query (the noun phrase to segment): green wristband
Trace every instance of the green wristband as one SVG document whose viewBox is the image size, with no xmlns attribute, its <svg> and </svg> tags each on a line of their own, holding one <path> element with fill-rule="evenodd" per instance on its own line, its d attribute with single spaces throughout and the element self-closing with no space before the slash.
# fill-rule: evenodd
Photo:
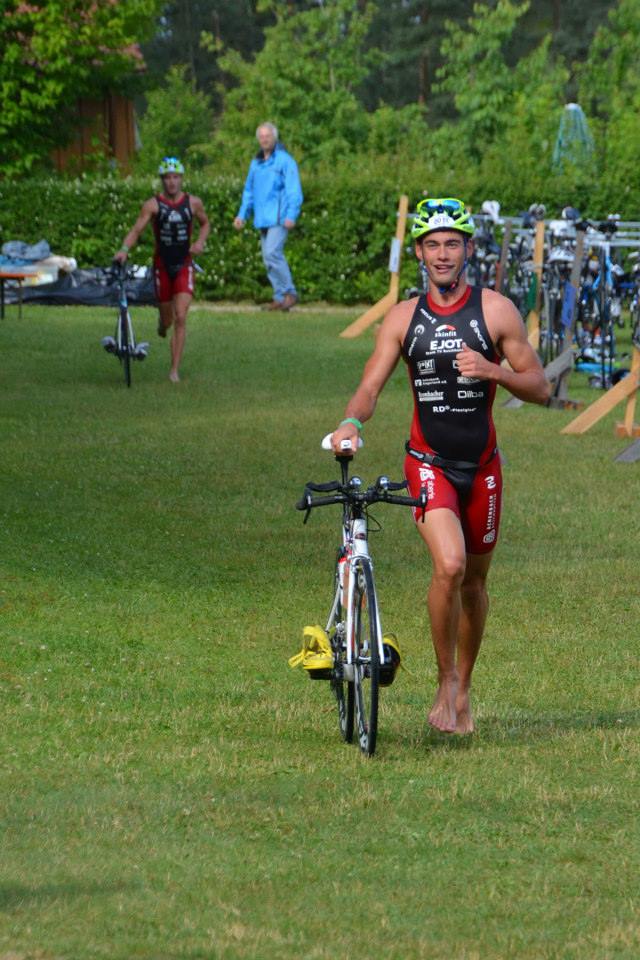
<svg viewBox="0 0 640 960">
<path fill-rule="evenodd" d="M 120 252 L 123 252 L 128 253 L 130 248 L 124 243 L 121 245 Z"/>
<path fill-rule="evenodd" d="M 360 420 L 352 417 L 348 417 L 341 421 L 340 426 L 348 424 L 354 424 L 360 433 L 363 429 L 363 425 Z"/>
</svg>

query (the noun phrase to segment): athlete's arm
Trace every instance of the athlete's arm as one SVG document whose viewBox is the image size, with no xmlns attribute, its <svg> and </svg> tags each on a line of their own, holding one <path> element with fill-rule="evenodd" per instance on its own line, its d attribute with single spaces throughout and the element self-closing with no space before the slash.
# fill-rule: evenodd
<svg viewBox="0 0 640 960">
<path fill-rule="evenodd" d="M 197 240 L 190 246 L 190 254 L 199 254 L 203 252 L 210 230 L 210 225 L 201 198 L 191 195 L 190 200 L 192 212 L 198 221 L 199 225 L 199 232 Z"/>
<path fill-rule="evenodd" d="M 550 394 L 550 387 L 537 354 L 528 342 L 525 325 L 514 304 L 507 298 L 486 289 L 483 293 L 483 307 L 488 330 L 500 354 L 507 359 L 511 369 L 504 365 L 490 362 L 481 354 L 463 344 L 463 348 L 456 358 L 460 374 L 464 376 L 495 381 L 521 400 L 542 404 L 546 403 Z"/>
<path fill-rule="evenodd" d="M 365 366 L 360 384 L 348 403 L 345 412 L 345 418 L 351 417 L 365 423 L 372 416 L 380 393 L 395 367 L 401 354 L 401 348 L 416 301 L 405 301 L 393 307 L 386 316 L 377 334 L 375 349 Z M 350 439 L 353 452 L 357 451 L 358 428 L 352 424 L 346 424 L 337 428 L 333 434 L 333 447 L 336 453 L 341 453 L 340 441 Z"/>
<path fill-rule="evenodd" d="M 153 216 L 157 215 L 159 209 L 155 197 L 146 201 L 143 205 L 139 216 L 136 222 L 123 241 L 122 247 L 114 257 L 114 259 L 123 262 L 127 259 L 128 252 L 137 242 L 140 236 L 151 220 Z"/>
</svg>

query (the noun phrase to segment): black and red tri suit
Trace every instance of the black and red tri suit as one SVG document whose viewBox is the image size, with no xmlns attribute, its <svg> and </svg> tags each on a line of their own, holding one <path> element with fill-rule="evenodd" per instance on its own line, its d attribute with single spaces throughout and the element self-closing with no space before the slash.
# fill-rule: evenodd
<svg viewBox="0 0 640 960">
<path fill-rule="evenodd" d="M 467 552 L 477 554 L 486 553 L 493 549 L 497 540 L 501 509 L 502 477 L 492 410 L 496 387 L 495 381 L 472 379 L 459 374 L 456 357 L 464 343 L 491 362 L 501 362 L 484 320 L 481 288 L 469 286 L 457 302 L 447 307 L 436 305 L 428 294 L 419 297 L 402 346 L 402 354 L 407 366 L 414 397 L 414 411 L 405 464 L 405 472 L 412 496 L 417 496 L 421 487 L 428 487 L 428 510 L 445 507 L 453 510 L 460 519 L 465 538 Z"/>
<path fill-rule="evenodd" d="M 183 193 L 175 202 L 162 195 L 157 195 L 158 212 L 153 219 L 153 226 L 155 238 L 154 273 L 157 300 L 162 303 L 170 301 L 176 293 L 184 292 L 193 295 L 194 290 L 192 261 L 190 252 L 193 217 L 189 194 Z"/>
</svg>

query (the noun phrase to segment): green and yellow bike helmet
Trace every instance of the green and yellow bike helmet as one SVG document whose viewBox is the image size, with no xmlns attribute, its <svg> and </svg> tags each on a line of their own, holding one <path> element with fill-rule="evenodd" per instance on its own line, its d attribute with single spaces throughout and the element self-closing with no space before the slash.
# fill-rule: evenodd
<svg viewBox="0 0 640 960">
<path fill-rule="evenodd" d="M 184 165 L 182 163 L 177 157 L 164 157 L 159 164 L 158 171 L 159 176 L 165 176 L 166 174 L 173 173 L 184 175 L 185 171 Z"/>
<path fill-rule="evenodd" d="M 466 209 L 463 201 L 453 198 L 426 198 L 418 203 L 411 228 L 411 236 L 415 241 L 428 234 L 440 230 L 451 230 L 458 231 L 469 237 L 474 236 L 475 226 L 471 215 Z"/>
</svg>

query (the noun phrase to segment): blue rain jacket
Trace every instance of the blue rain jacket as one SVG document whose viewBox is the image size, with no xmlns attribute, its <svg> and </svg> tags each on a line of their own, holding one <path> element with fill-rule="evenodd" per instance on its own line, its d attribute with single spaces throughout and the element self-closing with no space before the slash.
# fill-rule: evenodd
<svg viewBox="0 0 640 960">
<path fill-rule="evenodd" d="M 253 213 L 254 226 L 259 229 L 283 224 L 285 219 L 297 221 L 303 200 L 303 196 L 297 164 L 293 158 L 278 142 L 271 155 L 265 161 L 261 150 L 251 162 L 244 188 L 238 217 L 245 221 Z"/>
</svg>

